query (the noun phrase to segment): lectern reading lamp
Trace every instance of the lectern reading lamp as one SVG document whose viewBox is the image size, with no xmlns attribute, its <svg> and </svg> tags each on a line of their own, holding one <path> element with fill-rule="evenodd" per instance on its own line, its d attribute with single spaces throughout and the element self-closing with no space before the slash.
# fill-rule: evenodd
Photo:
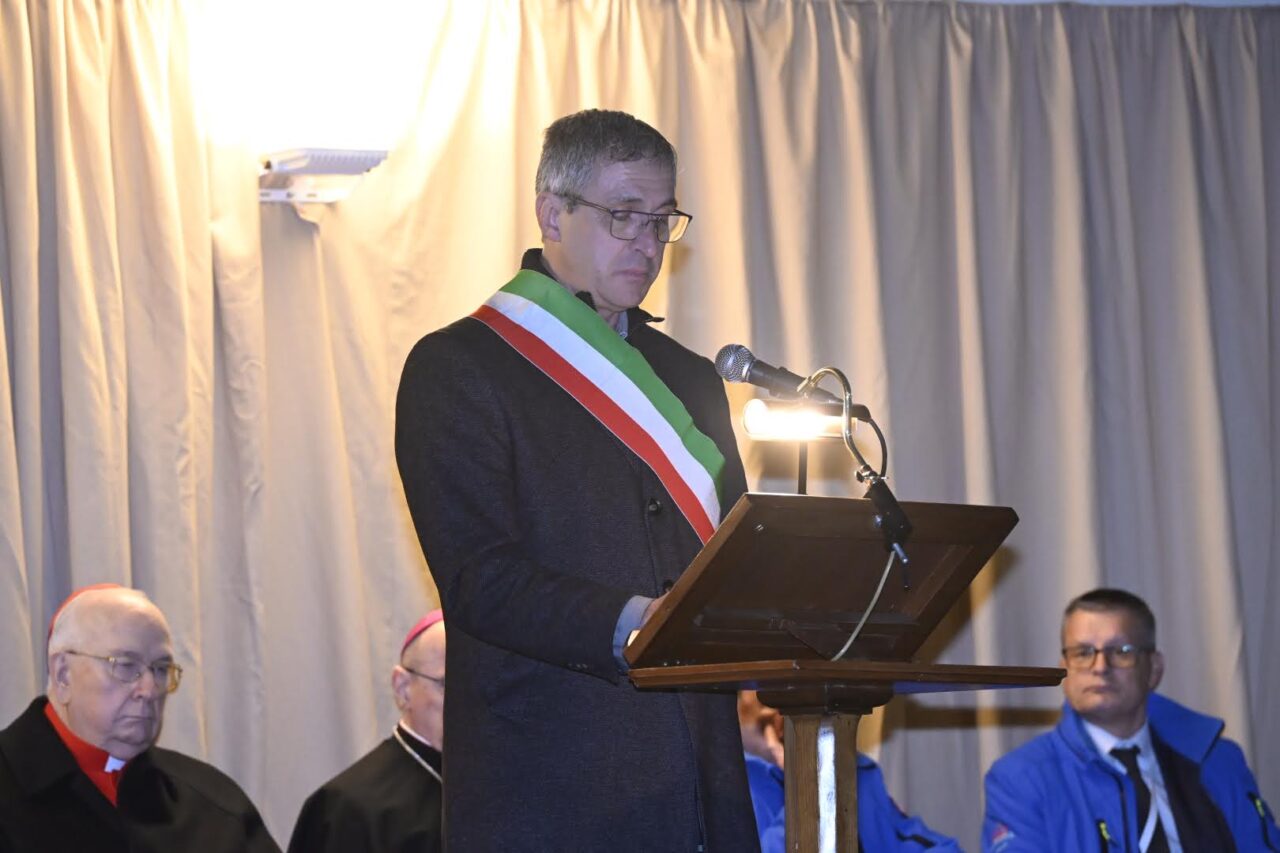
<svg viewBox="0 0 1280 853">
<path fill-rule="evenodd" d="M 897 694 L 1056 685 L 1066 673 L 1056 668 L 951 665 L 915 662 L 913 656 L 1018 521 L 1012 508 L 897 501 L 884 481 L 884 439 L 865 408 L 852 403 L 847 379 L 834 368 L 823 368 L 806 379 L 757 361 L 745 347 L 722 348 L 716 367 L 730 381 L 748 381 L 827 413 L 838 412 L 838 432 L 858 464 L 858 479 L 869 484 L 865 498 L 748 493 L 738 501 L 625 652 L 632 682 L 641 689 L 758 690 L 761 701 L 780 710 L 786 719 L 785 783 L 788 851 L 857 851 L 856 732 L 859 718 Z M 852 441 L 853 420 L 866 420 L 880 437 L 881 471 L 870 468 Z M 895 560 L 909 559 L 910 573 L 901 583 L 886 584 Z M 834 376 L 842 385 L 843 399 L 815 387 L 824 376 Z M 805 459 L 802 455 L 800 481 L 803 492 Z"/>
</svg>

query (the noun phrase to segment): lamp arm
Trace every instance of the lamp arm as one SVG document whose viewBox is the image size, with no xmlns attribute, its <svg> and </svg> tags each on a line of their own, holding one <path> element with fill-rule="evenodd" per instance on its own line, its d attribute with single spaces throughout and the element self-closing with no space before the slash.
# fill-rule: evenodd
<svg viewBox="0 0 1280 853">
<path fill-rule="evenodd" d="M 859 482 L 869 483 L 865 496 L 871 500 L 877 511 L 876 520 L 884 536 L 886 548 L 894 552 L 904 564 L 909 561 L 903 547 L 912 530 L 912 525 L 885 481 L 888 461 L 887 445 L 882 431 L 872 417 L 865 418 L 876 434 L 881 449 L 881 467 L 878 472 L 871 468 L 853 440 L 852 394 L 848 378 L 838 368 L 822 367 L 815 371 L 798 387 L 797 392 L 802 398 L 809 398 L 822 379 L 828 376 L 834 377 L 841 384 L 843 412 L 842 434 L 845 445 L 857 463 L 855 475 Z"/>
<path fill-rule="evenodd" d="M 797 393 L 807 400 L 823 378 L 830 376 L 835 378 L 842 386 L 842 435 L 845 445 L 857 463 L 856 476 L 859 482 L 884 478 L 887 467 L 887 448 L 882 431 L 871 417 L 866 418 L 878 437 L 881 450 L 881 469 L 878 473 L 874 471 L 863 456 L 853 440 L 853 408 L 851 386 L 847 377 L 842 371 L 833 367 L 821 367 L 810 375 L 797 389 Z"/>
</svg>

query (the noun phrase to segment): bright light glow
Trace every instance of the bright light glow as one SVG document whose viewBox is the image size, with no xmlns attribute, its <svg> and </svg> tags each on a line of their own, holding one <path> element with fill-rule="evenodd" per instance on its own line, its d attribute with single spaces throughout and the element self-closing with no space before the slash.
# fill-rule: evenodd
<svg viewBox="0 0 1280 853">
<path fill-rule="evenodd" d="M 192 15 L 191 42 L 196 90 L 212 143 L 245 146 L 258 154 L 291 148 L 391 149 L 405 136 L 419 107 L 433 42 L 439 37 L 450 4 L 412 0 L 236 0 L 205 0 Z"/>
<path fill-rule="evenodd" d="M 743 410 L 743 426 L 748 435 L 754 440 L 769 441 L 807 441 L 842 438 L 842 417 L 806 407 L 802 404 L 771 402 L 756 398 L 748 401 Z"/>
</svg>

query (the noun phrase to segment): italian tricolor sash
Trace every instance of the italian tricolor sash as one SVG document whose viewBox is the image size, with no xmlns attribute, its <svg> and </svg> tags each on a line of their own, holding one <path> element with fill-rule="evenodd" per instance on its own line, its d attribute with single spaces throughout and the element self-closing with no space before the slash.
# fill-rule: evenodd
<svg viewBox="0 0 1280 853">
<path fill-rule="evenodd" d="M 710 539 L 720 518 L 719 488 L 724 459 L 713 441 L 697 429 L 683 404 L 658 377 L 641 354 L 618 335 L 598 314 L 555 281 L 537 272 L 523 270 L 471 315 L 490 327 L 511 346 L 566 391 L 651 468 L 704 544 Z"/>
</svg>

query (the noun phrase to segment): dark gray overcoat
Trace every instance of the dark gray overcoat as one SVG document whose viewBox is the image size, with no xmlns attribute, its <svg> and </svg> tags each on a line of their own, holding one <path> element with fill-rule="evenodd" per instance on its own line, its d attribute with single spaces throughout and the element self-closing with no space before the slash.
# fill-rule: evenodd
<svg viewBox="0 0 1280 853">
<path fill-rule="evenodd" d="M 411 513 L 441 599 L 448 627 L 444 822 L 447 849 L 455 851 L 697 850 L 736 853 L 758 849 L 733 695 L 639 692 L 620 674 L 611 649 L 615 623 L 626 601 L 635 594 L 657 597 L 678 577 L 701 545 L 653 472 L 571 397 L 480 322 L 468 317 L 422 339 L 407 358 L 397 400 L 396 453 Z M 725 513 L 746 488 L 722 383 L 712 364 L 649 326 L 649 315 L 633 308 L 629 338 L 726 458 L 722 507 Z"/>
</svg>

